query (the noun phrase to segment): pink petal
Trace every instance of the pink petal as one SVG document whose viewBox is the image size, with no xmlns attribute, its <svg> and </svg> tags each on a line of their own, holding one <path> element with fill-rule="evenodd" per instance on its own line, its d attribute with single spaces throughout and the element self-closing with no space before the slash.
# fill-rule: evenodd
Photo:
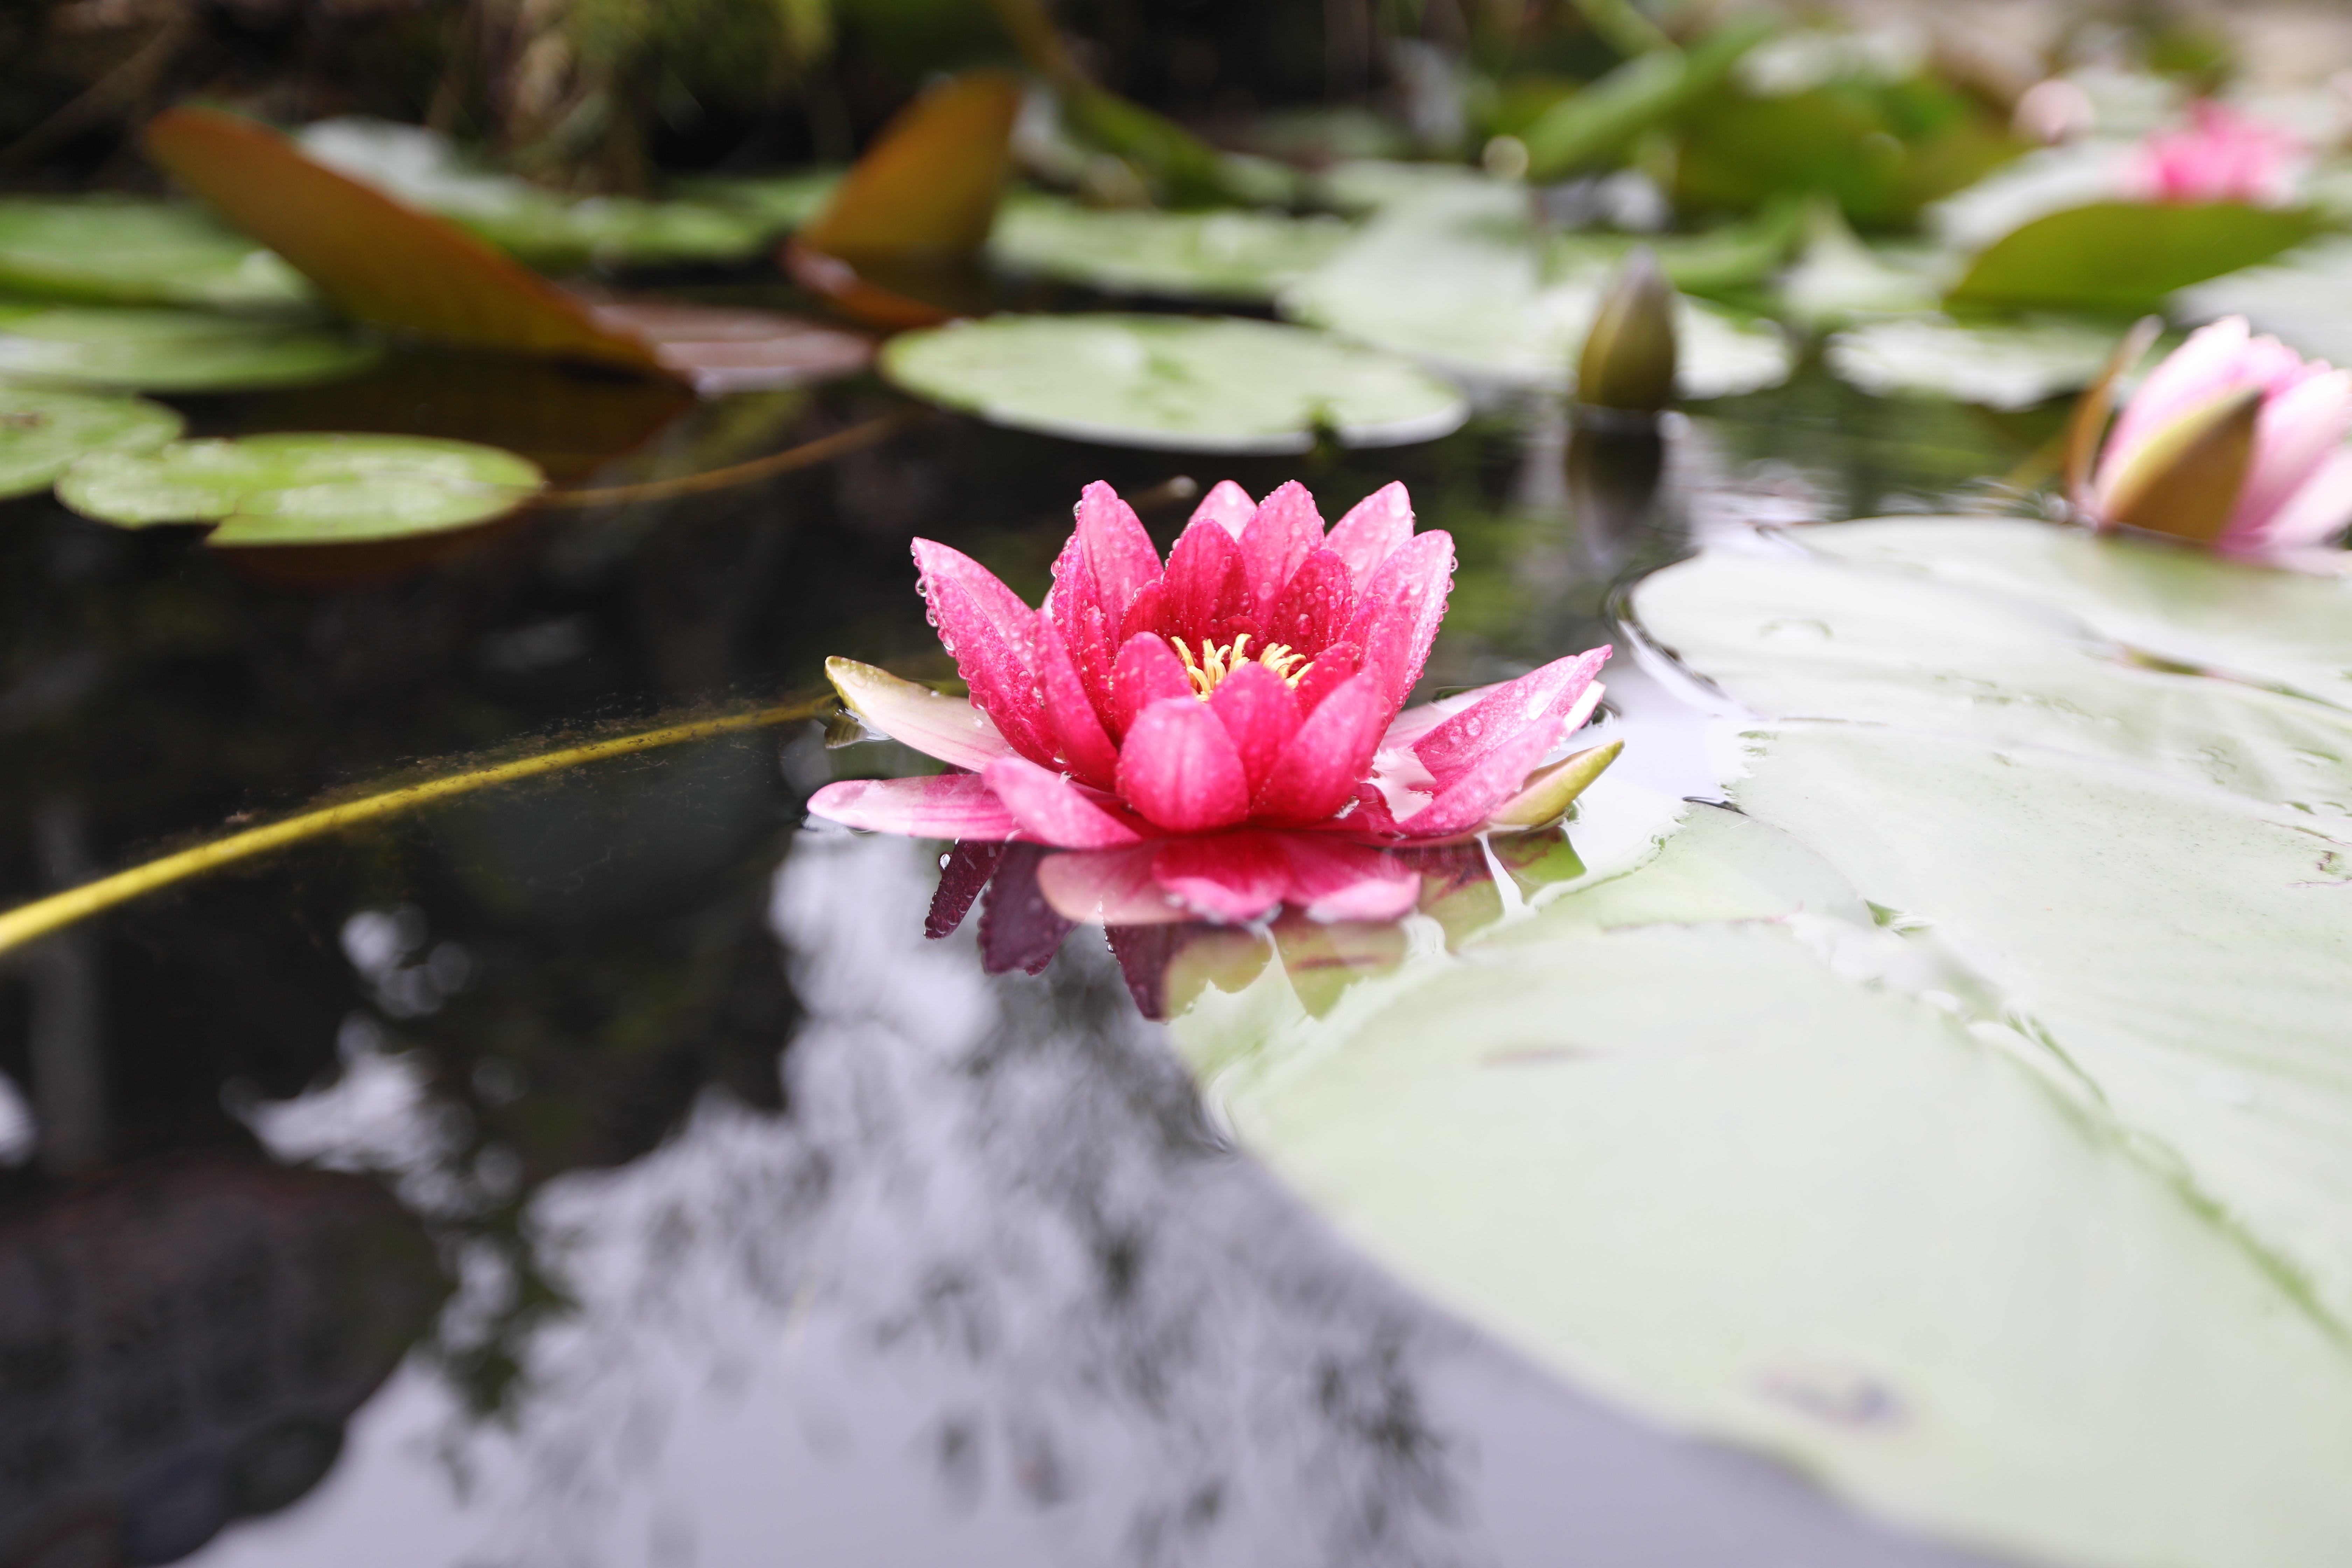
<svg viewBox="0 0 2352 1568">
<path fill-rule="evenodd" d="M 2224 544 L 2282 548 L 2325 543 L 2352 521 L 2352 451 L 2338 451 L 2326 458 L 2318 469 L 2264 521 L 2260 530 L 2242 537 L 2225 535 Z"/>
<path fill-rule="evenodd" d="M 1071 848 L 1099 848 L 1136 843 L 1145 835 L 1110 804 L 1059 773 L 1021 758 L 1005 758 L 990 764 L 983 776 L 1023 837 L 1039 843 Z"/>
<path fill-rule="evenodd" d="M 1340 921 L 1382 921 L 1400 918 L 1416 906 L 1422 881 L 1416 871 L 1395 856 L 1372 847 L 1307 834 L 1287 834 L 1278 839 L 1291 871 L 1286 900 L 1301 908 L 1309 919 L 1326 922 Z"/>
<path fill-rule="evenodd" d="M 1148 631 L 1132 636 L 1119 652 L 1116 665 L 1110 713 L 1117 734 L 1124 738 L 1144 709 L 1162 700 L 1192 696 L 1194 688 L 1183 665 L 1164 639 Z"/>
<path fill-rule="evenodd" d="M 1527 724 L 1509 739 L 1472 757 L 1466 765 L 1440 784 L 1428 805 L 1398 822 L 1399 831 L 1412 838 L 1438 838 L 1473 831 L 1483 826 L 1496 808 L 1519 793 L 1527 777 L 1573 723 L 1580 725 L 1598 697 L 1598 688 L 1588 685 L 1571 706 L 1553 721 Z"/>
<path fill-rule="evenodd" d="M 1213 521 L 1190 525 L 1172 547 L 1162 585 L 1165 597 L 1159 629 L 1169 637 L 1187 639 L 1197 658 L 1206 643 L 1230 640 L 1220 634 L 1225 624 L 1245 609 L 1246 587 L 1241 548 L 1234 539 Z"/>
<path fill-rule="evenodd" d="M 827 659 L 826 672 L 845 705 L 877 730 L 919 752 L 961 768 L 978 770 L 992 759 L 1013 752 L 989 716 L 966 699 L 950 697 L 868 665 L 836 658 Z"/>
<path fill-rule="evenodd" d="M 1340 638 L 1349 624 L 1354 607 L 1353 581 L 1346 563 L 1334 552 L 1319 548 L 1305 557 L 1271 605 L 1262 606 L 1257 619 L 1265 644 L 1283 644 L 1314 658 Z"/>
<path fill-rule="evenodd" d="M 1521 677 L 1492 688 L 1479 700 L 1444 719 L 1413 744 L 1412 751 L 1441 790 L 1496 750 L 1515 744 L 1525 731 L 1540 730 L 1543 741 L 1539 752 L 1556 743 L 1563 731 L 1563 721 L 1590 688 L 1612 650 L 1605 646 L 1580 655 L 1556 660 Z"/>
<path fill-rule="evenodd" d="M 1363 668 L 1380 674 L 1385 716 L 1394 713 L 1417 682 L 1445 611 L 1454 563 L 1451 536 L 1440 530 L 1418 534 L 1386 559 L 1360 596 L 1348 636 L 1364 649 Z"/>
<path fill-rule="evenodd" d="M 1044 716 L 1034 668 L 1034 638 L 1038 617 L 1008 587 L 975 562 L 947 546 L 919 539 L 912 543 L 923 594 L 944 647 L 953 656 L 977 706 L 988 714 L 1014 751 L 1039 762 L 1052 761 L 1055 747 Z"/>
<path fill-rule="evenodd" d="M 1161 890 L 1196 916 L 1226 923 L 1242 923 L 1278 910 L 1292 881 L 1290 864 L 1273 837 L 1254 832 L 1175 839 L 1157 847 L 1150 873 Z"/>
<path fill-rule="evenodd" d="M 1307 718 L 1256 794 L 1254 812 L 1264 822 L 1306 826 L 1329 818 L 1352 798 L 1370 764 L 1389 710 L 1376 673 L 1368 671 L 1350 678 L 1329 694 Z"/>
<path fill-rule="evenodd" d="M 1046 599 L 1045 616 L 1060 627 L 1092 701 L 1099 709 L 1107 704 L 1112 668 L 1128 615 L 1138 598 L 1158 583 L 1162 572 L 1157 552 L 1136 515 L 1108 485 L 1097 481 L 1086 489 L 1076 510 L 1076 526 L 1054 569 L 1055 584 Z"/>
<path fill-rule="evenodd" d="M 1359 503 L 1333 525 L 1324 543 L 1348 563 L 1355 585 L 1360 590 L 1387 558 L 1412 538 L 1414 520 L 1407 489 L 1402 482 L 1392 482 Z"/>
<path fill-rule="evenodd" d="M 2148 438 L 2183 415 L 2240 387 L 2257 384 L 2273 396 L 2325 370 L 2325 366 L 2307 366 L 2296 353 L 2272 337 L 2251 337 L 2243 317 L 2229 317 L 2200 329 L 2157 366 L 2122 410 L 2104 448 L 2095 481 L 2095 494 L 2104 497 L 2125 463 Z"/>
<path fill-rule="evenodd" d="M 1308 490 L 1294 479 L 1279 487 L 1261 503 L 1240 536 L 1249 613 L 1261 616 L 1273 605 L 1297 568 L 1323 542 L 1324 523 Z"/>
<path fill-rule="evenodd" d="M 1108 788 L 1116 777 L 1117 750 L 1100 721 L 1058 627 L 1048 620 L 1041 623 L 1036 646 L 1040 688 L 1049 726 L 1057 744 L 1060 761 L 1076 775 L 1097 787 Z"/>
<path fill-rule="evenodd" d="M 2258 413 L 2253 457 L 2224 537 L 2263 531 L 2272 515 L 2298 492 L 2340 447 L 2352 425 L 2352 374 L 2336 372 L 2313 375 L 2270 397 Z"/>
<path fill-rule="evenodd" d="M 809 814 L 857 828 L 916 837 L 956 840 L 1007 840 L 1015 837 L 1020 825 L 980 774 L 951 773 L 924 777 L 835 782 L 819 790 L 809 801 Z M 1018 758 L 1000 759 L 993 766 L 1023 765 Z"/>
<path fill-rule="evenodd" d="M 1299 703 L 1285 680 L 1264 664 L 1246 662 L 1220 682 L 1207 704 L 1233 741 L 1243 765 L 1246 786 L 1253 794 L 1268 775 L 1280 753 L 1300 728 Z"/>
<path fill-rule="evenodd" d="M 1329 694 L 1360 671 L 1361 649 L 1357 644 L 1344 640 L 1318 650 L 1311 665 L 1300 672 L 1300 679 L 1295 690 L 1301 714 L 1311 713 Z"/>
<path fill-rule="evenodd" d="M 1245 490 L 1234 481 L 1227 479 L 1217 483 L 1201 501 L 1188 521 L 1188 527 L 1205 521 L 1216 523 L 1237 540 L 1258 506 Z"/>
<path fill-rule="evenodd" d="M 1155 841 L 1120 848 L 1058 853 L 1049 857 L 1037 868 L 1039 889 L 1057 913 L 1074 921 L 1097 921 L 1112 928 L 1176 923 L 1194 918 L 1189 910 L 1172 899 L 1153 878 L 1152 868 L 1160 845 Z"/>
<path fill-rule="evenodd" d="M 1205 704 L 1189 696 L 1155 701 L 1139 713 L 1122 742 L 1117 781 L 1120 798 L 1157 826 L 1170 832 L 1193 833 L 1233 825 L 1247 816 L 1251 801 L 1241 757 L 1226 730 Z"/>
</svg>

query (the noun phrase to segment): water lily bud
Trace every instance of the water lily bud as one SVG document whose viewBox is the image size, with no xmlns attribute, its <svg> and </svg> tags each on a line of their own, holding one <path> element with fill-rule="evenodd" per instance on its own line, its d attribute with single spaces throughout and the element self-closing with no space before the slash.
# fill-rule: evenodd
<svg viewBox="0 0 2352 1568">
<path fill-rule="evenodd" d="M 2092 474 L 2086 454 L 2118 363 L 2085 396 L 2069 468 L 2074 503 L 2098 526 L 2140 528 L 2236 551 L 2322 543 L 2352 520 L 2352 454 L 2343 444 L 2352 430 L 2352 375 L 2303 358 L 2273 338 L 2251 336 L 2243 318 L 2230 318 L 2199 331 L 2152 372 L 2118 416 Z"/>
<path fill-rule="evenodd" d="M 1678 364 L 1678 345 L 1674 316 L 1677 295 L 1646 246 L 1630 252 L 1611 281 L 1589 332 L 1578 368 L 1577 400 L 1587 406 L 1641 413 L 1657 413 L 1673 402 Z"/>
</svg>

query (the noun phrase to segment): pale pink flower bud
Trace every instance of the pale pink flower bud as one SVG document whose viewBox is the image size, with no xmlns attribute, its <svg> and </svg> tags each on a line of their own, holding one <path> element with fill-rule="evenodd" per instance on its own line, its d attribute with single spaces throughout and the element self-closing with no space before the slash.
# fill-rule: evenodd
<svg viewBox="0 0 2352 1568">
<path fill-rule="evenodd" d="M 2139 145 L 2124 178 L 2126 190 L 2137 199 L 2168 203 L 2235 202 L 2268 205 L 2284 205 L 2292 199 L 2295 172 L 2305 151 L 2297 137 L 2216 102 L 2200 100 L 2189 106 L 2189 123 L 2152 132 Z"/>
</svg>

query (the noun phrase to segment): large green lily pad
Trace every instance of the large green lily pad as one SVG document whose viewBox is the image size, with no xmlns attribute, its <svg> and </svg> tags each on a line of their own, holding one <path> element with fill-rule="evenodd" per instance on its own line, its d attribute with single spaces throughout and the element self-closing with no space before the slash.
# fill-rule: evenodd
<svg viewBox="0 0 2352 1568">
<path fill-rule="evenodd" d="M 143 391 L 232 391 L 329 380 L 354 373 L 380 358 L 380 346 L 339 328 L 210 311 L 154 307 L 49 306 L 0 300 L 0 375 Z"/>
<path fill-rule="evenodd" d="M 1455 390 L 1395 357 L 1296 327 L 1246 320 L 1097 314 L 1068 316 L 1001 316 L 900 335 L 885 347 L 879 362 L 886 376 L 910 392 L 1004 426 L 1077 439 L 1167 450 L 1279 453 L 1309 450 L 1318 430 L 1328 430 L 1347 446 L 1377 447 L 1431 439 L 1453 431 L 1467 417 L 1467 405 Z"/>
<path fill-rule="evenodd" d="M 1551 251 L 1535 236 L 1527 216 L 1525 193 L 1509 186 L 1454 184 L 1391 205 L 1328 263 L 1283 294 L 1284 314 L 1413 358 L 1468 380 L 1509 386 L 1568 387 L 1608 275 L 1605 260 L 1583 246 Z M 1793 362 L 1786 338 L 1772 325 L 1685 299 L 1678 306 L 1681 388 L 1685 397 L 1706 398 L 1758 390 L 1784 381 Z"/>
<path fill-rule="evenodd" d="M 150 454 L 98 453 L 77 463 L 58 484 L 59 499 L 85 516 L 130 529 L 167 522 L 218 522 L 207 542 L 219 546 L 303 545 L 372 542 L 443 532 L 490 520 L 521 507 L 544 486 L 537 466 L 513 454 L 469 443 L 413 437 L 347 435 L 273 435 L 230 440 L 181 441 Z"/>
<path fill-rule="evenodd" d="M 22 293 L 101 303 L 249 308 L 302 307 L 314 300 L 307 281 L 273 253 L 192 205 L 115 197 L 0 199 L 0 288 Z"/>
<path fill-rule="evenodd" d="M 1910 394 L 1948 397 L 2004 409 L 2024 408 L 2080 389 L 2095 380 L 2115 348 L 2118 332 L 2110 325 L 2059 318 L 1977 321 L 1934 315 L 1913 315 L 1863 322 L 1835 333 L 1825 347 L 1824 363 L 1843 380 L 1876 395 Z"/>
<path fill-rule="evenodd" d="M 1126 294 L 1263 303 L 1328 259 L 1349 238 L 1350 226 L 1335 217 L 1296 217 L 1275 211 L 1220 210 L 1194 213 L 1089 208 L 1061 199 L 1030 195 L 1004 202 L 990 238 L 989 256 L 1000 268 Z"/>
<path fill-rule="evenodd" d="M 1646 579 L 1631 597 L 1643 633 L 1753 714 L 1717 726 L 1729 811 L 1698 805 L 1633 849 L 1600 790 L 1573 832 L 1591 872 L 1463 948 L 1361 982 L 1317 1020 L 1275 973 L 1232 997 L 1210 993 L 1175 1031 L 1235 1132 L 1365 1247 L 1440 1298 L 1570 1373 L 1681 1426 L 1767 1447 L 1878 1512 L 2034 1562 L 2185 1568 L 2298 1568 L 2334 1562 L 2352 1523 L 2352 584 L 2019 520 L 1898 519 L 1790 531 L 1801 544 L 1711 552 Z"/>
<path fill-rule="evenodd" d="M 0 499 L 44 490 L 78 458 L 96 451 L 138 452 L 151 450 L 178 437 L 184 423 L 175 411 L 139 397 L 85 394 L 0 382 Z"/>
<path fill-rule="evenodd" d="M 1981 251 L 1948 294 L 1953 303 L 2003 307 L 2065 307 L 2127 310 L 2151 308 L 2179 289 L 2269 260 L 2321 233 L 2323 219 L 2308 209 L 2265 208 L 2233 203 L 2177 205 L 2102 202 L 2056 212 L 2033 219 Z"/>
</svg>

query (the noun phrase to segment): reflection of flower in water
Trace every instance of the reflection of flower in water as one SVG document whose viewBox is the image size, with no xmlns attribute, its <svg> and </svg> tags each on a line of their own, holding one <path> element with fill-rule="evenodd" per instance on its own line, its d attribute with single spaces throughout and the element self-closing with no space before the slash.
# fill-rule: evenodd
<svg viewBox="0 0 2352 1568">
<path fill-rule="evenodd" d="M 886 734 L 966 772 L 927 778 L 837 783 L 817 793 L 811 812 L 855 826 L 962 840 L 1018 840 L 1093 851 L 1160 843 L 1163 856 L 1196 855 L 1211 870 L 1188 879 L 1212 918 L 1244 921 L 1292 902 L 1340 917 L 1389 918 L 1411 906 L 1406 883 L 1348 844 L 1430 841 L 1555 819 L 1609 758 L 1590 752 L 1539 771 L 1543 759 L 1594 711 L 1606 647 L 1555 661 L 1501 686 L 1401 713 L 1443 618 L 1452 570 L 1452 540 L 1441 531 L 1416 534 L 1404 487 L 1392 483 L 1326 530 L 1305 488 L 1287 483 L 1258 505 L 1229 480 L 1212 489 L 1162 564 L 1135 513 L 1105 484 L 1087 487 L 1044 610 L 1032 610 L 976 562 L 928 540 L 914 545 L 930 614 L 971 692 L 961 704 L 847 660 L 830 666 L 845 703 Z M 1242 826 L 1317 830 L 1329 844 L 1232 833 Z M 1225 833 L 1215 847 L 1176 850 L 1171 839 Z"/>
</svg>

